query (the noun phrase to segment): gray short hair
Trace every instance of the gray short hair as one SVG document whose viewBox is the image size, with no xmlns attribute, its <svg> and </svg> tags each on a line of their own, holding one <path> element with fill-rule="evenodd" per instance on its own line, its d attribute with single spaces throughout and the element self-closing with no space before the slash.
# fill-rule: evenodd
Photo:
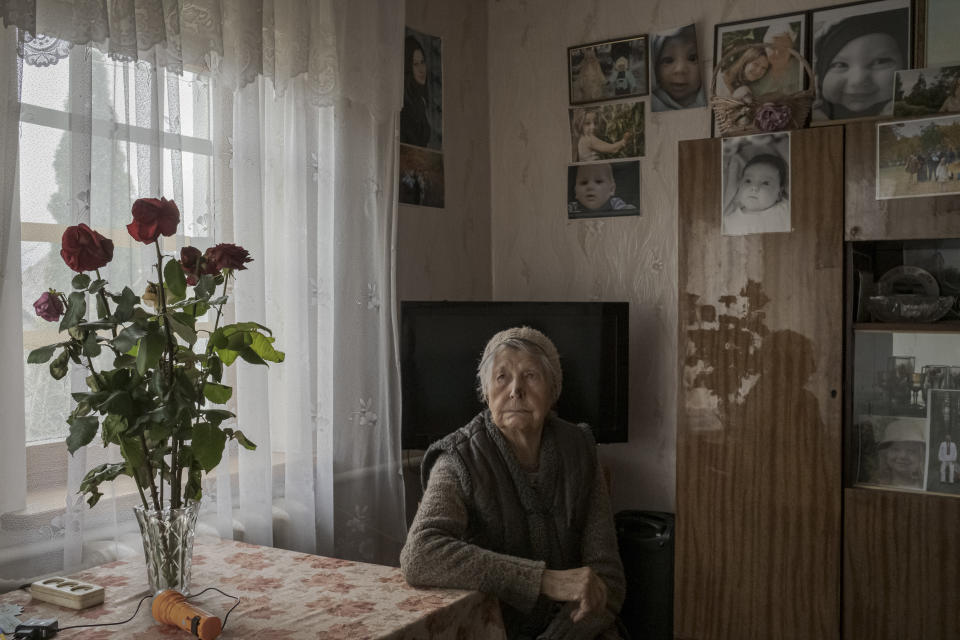
<svg viewBox="0 0 960 640">
<path fill-rule="evenodd" d="M 496 354 L 506 348 L 522 351 L 536 357 L 541 364 L 541 368 L 551 387 L 553 405 L 558 400 L 562 387 L 562 371 L 559 354 L 553 342 L 541 332 L 529 327 L 523 326 L 510 328 L 495 334 L 487 343 L 477 369 L 478 392 L 482 401 L 486 403 L 491 371 Z"/>
</svg>

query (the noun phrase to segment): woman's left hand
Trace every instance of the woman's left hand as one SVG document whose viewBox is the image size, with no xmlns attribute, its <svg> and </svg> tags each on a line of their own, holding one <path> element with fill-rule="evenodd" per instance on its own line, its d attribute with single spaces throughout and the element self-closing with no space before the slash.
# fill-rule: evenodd
<svg viewBox="0 0 960 640">
<path fill-rule="evenodd" d="M 589 614 L 602 611 L 606 605 L 607 593 L 607 586 L 588 565 L 577 569 L 561 570 L 544 570 L 541 582 L 541 593 L 554 600 L 563 601 L 577 602 L 579 606 L 570 616 L 575 624 Z"/>
</svg>

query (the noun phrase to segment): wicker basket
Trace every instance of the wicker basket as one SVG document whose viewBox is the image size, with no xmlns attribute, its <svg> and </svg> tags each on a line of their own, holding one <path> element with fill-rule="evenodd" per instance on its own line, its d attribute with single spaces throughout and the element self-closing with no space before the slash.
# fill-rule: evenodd
<svg viewBox="0 0 960 640">
<path fill-rule="evenodd" d="M 711 104 L 720 136 L 730 136 L 804 128 L 815 96 L 815 84 L 813 70 L 807 61 L 793 48 L 773 43 L 750 43 L 739 46 L 723 55 L 715 67 L 711 87 Z M 722 68 L 722 61 L 729 56 L 738 56 L 751 49 L 777 48 L 786 49 L 790 55 L 798 59 L 807 73 L 810 88 L 790 94 L 772 93 L 754 96 L 749 100 L 716 96 L 717 80 Z"/>
</svg>

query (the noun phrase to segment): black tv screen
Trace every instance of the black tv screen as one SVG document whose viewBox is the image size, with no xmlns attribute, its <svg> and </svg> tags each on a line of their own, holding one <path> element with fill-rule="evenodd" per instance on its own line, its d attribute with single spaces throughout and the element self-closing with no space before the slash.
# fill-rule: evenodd
<svg viewBox="0 0 960 640">
<path fill-rule="evenodd" d="M 628 302 L 437 302 L 403 301 L 401 307 L 402 448 L 407 449 L 425 449 L 429 444 L 464 425 L 484 407 L 477 393 L 476 369 L 487 341 L 498 331 L 515 326 L 526 325 L 542 331 L 554 342 L 560 355 L 563 374 L 562 391 L 556 407 L 557 414 L 568 421 L 589 423 L 599 443 L 626 442 L 628 431 Z"/>
</svg>

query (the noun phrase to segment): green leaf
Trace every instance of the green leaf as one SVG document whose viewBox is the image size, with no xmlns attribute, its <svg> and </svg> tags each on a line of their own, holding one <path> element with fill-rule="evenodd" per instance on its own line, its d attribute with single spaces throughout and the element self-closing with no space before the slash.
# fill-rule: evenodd
<svg viewBox="0 0 960 640">
<path fill-rule="evenodd" d="M 164 280 L 167 287 L 172 293 L 182 299 L 186 294 L 186 279 L 183 270 L 179 261 L 175 260 L 169 260 L 164 268 Z"/>
<path fill-rule="evenodd" d="M 283 362 L 285 358 L 285 354 L 273 348 L 272 344 L 276 338 L 265 336 L 259 333 L 254 333 L 252 342 L 249 347 L 259 356 L 264 360 L 275 362 Z"/>
<path fill-rule="evenodd" d="M 79 493 L 89 494 L 87 501 L 90 507 L 95 506 L 103 494 L 99 490 L 99 485 L 105 482 L 114 480 L 121 475 L 126 474 L 126 467 L 125 463 L 105 463 L 91 469 L 84 477 L 79 487 Z"/>
<path fill-rule="evenodd" d="M 64 349 L 57 358 L 52 361 L 49 366 L 49 370 L 51 375 L 54 379 L 59 380 L 66 376 L 69 367 L 68 363 L 70 354 L 68 350 Z"/>
<path fill-rule="evenodd" d="M 130 394 L 126 391 L 113 391 L 107 398 L 98 408 L 102 413 L 119 414 L 126 416 L 132 415 L 133 403 Z"/>
<path fill-rule="evenodd" d="M 184 488 L 184 498 L 195 501 L 200 501 L 202 497 L 202 469 L 196 463 L 192 463 L 189 467 L 187 478 L 187 482 Z"/>
<path fill-rule="evenodd" d="M 55 344 L 53 345 L 49 345 L 35 349 L 28 354 L 27 362 L 30 364 L 39 364 L 47 362 L 53 355 L 56 349 L 61 344 Z"/>
<path fill-rule="evenodd" d="M 247 450 L 256 450 L 257 445 L 251 441 L 239 430 L 235 431 L 225 429 L 231 439 L 234 439 Z"/>
<path fill-rule="evenodd" d="M 216 284 L 214 276 L 209 274 L 200 276 L 197 284 L 194 288 L 194 293 L 197 298 L 202 298 L 206 299 L 210 297 L 215 290 Z"/>
<path fill-rule="evenodd" d="M 124 287 L 120 296 L 111 296 L 117 304 L 114 314 L 114 318 L 118 323 L 122 323 L 131 319 L 134 315 L 135 308 L 140 299 L 129 287 Z"/>
<path fill-rule="evenodd" d="M 239 355 L 237 351 L 231 349 L 223 348 L 216 348 L 215 346 L 215 351 L 224 365 L 228 366 L 232 365 Z"/>
<path fill-rule="evenodd" d="M 202 422 L 195 425 L 192 441 L 192 446 L 194 457 L 204 470 L 208 472 L 215 468 L 221 460 L 227 438 L 226 434 L 217 427 L 211 424 Z"/>
<path fill-rule="evenodd" d="M 83 342 L 82 350 L 84 355 L 90 358 L 93 358 L 99 356 L 101 352 L 101 347 L 97 339 L 98 337 L 95 331 L 90 331 Z"/>
<path fill-rule="evenodd" d="M 93 281 L 87 289 L 88 293 L 92 294 L 96 294 L 106 286 L 107 281 L 103 279 L 98 279 Z"/>
<path fill-rule="evenodd" d="M 86 312 L 86 308 L 85 293 L 81 291 L 75 291 L 70 294 L 67 300 L 67 305 L 64 316 L 61 320 L 59 327 L 60 332 L 66 330 L 80 323 L 83 319 Z"/>
<path fill-rule="evenodd" d="M 262 365 L 266 365 L 266 363 L 251 347 L 245 347 L 239 351 L 239 356 L 245 361 L 252 364 Z"/>
<path fill-rule="evenodd" d="M 66 441 L 68 451 L 71 455 L 84 446 L 90 443 L 96 434 L 99 426 L 98 418 L 94 416 L 74 417 L 72 416 L 66 420 L 70 427 L 70 431 Z"/>
<path fill-rule="evenodd" d="M 229 411 L 220 409 L 210 409 L 201 411 L 201 413 L 211 424 L 218 425 L 224 420 L 235 417 L 235 414 Z"/>
<path fill-rule="evenodd" d="M 156 366 L 162 356 L 164 345 L 164 337 L 157 332 L 152 332 L 143 337 L 138 344 L 138 350 L 136 364 L 137 370 L 141 375 L 145 375 L 150 368 Z"/>
<path fill-rule="evenodd" d="M 83 290 L 87 288 L 91 281 L 90 276 L 84 273 L 81 273 L 73 277 L 71 284 L 73 288 L 79 290 Z"/>
<path fill-rule="evenodd" d="M 171 329 L 190 346 L 196 343 L 197 339 L 197 334 L 191 327 L 175 318 L 172 314 L 168 313 L 165 317 Z"/>
<path fill-rule="evenodd" d="M 112 413 L 103 420 L 103 437 L 105 444 L 117 444 L 121 442 L 121 438 L 128 427 L 128 421 L 126 417 Z"/>
<path fill-rule="evenodd" d="M 203 394 L 206 399 L 216 404 L 223 404 L 227 402 L 232 395 L 232 388 L 225 385 L 213 383 L 206 383 L 203 388 Z"/>
<path fill-rule="evenodd" d="M 105 297 L 101 295 L 95 295 L 96 304 L 97 312 L 97 317 L 100 319 L 105 319 L 109 317 L 109 309 Z"/>
<path fill-rule="evenodd" d="M 222 378 L 223 364 L 219 358 L 215 356 L 211 356 L 207 361 L 207 369 L 210 375 L 215 381 L 220 382 Z"/>
<path fill-rule="evenodd" d="M 116 350 L 122 353 L 128 353 L 142 338 L 148 334 L 148 331 L 144 328 L 135 324 L 132 324 L 121 331 L 111 342 Z"/>
</svg>

